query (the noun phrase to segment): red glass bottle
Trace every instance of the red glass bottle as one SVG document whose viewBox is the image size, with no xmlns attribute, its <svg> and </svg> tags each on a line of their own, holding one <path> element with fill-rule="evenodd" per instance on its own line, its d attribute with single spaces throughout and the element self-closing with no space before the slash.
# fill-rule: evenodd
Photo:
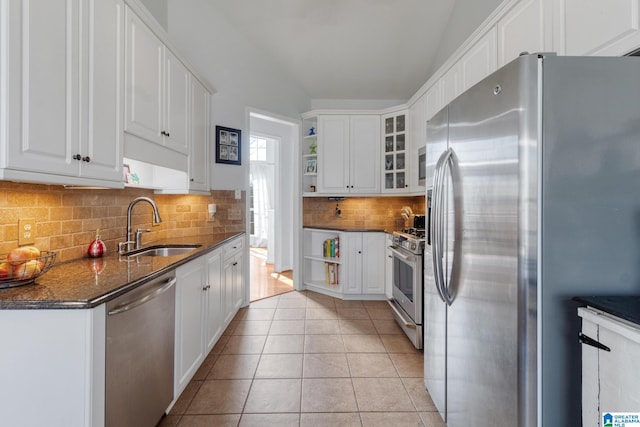
<svg viewBox="0 0 640 427">
<path fill-rule="evenodd" d="M 90 244 L 87 252 L 90 257 L 95 258 L 102 257 L 106 251 L 106 246 L 100 238 L 99 229 L 97 229 L 95 239 Z"/>
</svg>

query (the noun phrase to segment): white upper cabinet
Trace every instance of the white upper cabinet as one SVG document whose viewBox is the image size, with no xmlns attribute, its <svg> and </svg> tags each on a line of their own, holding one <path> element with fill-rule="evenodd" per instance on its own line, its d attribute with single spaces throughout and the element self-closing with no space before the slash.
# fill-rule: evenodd
<svg viewBox="0 0 640 427">
<path fill-rule="evenodd" d="M 0 179 L 61 184 L 96 185 L 122 187 L 121 158 L 122 154 L 121 117 L 121 93 L 122 39 L 119 33 L 123 17 L 123 2 L 118 0 L 93 1 L 67 0 L 34 0 L 28 1 L 8 0 L 0 4 L 0 14 L 4 17 L 0 38 L 6 42 L 0 55 L 4 70 L 0 82 L 0 102 L 3 113 L 0 140 L 0 145 L 5 156 L 1 159 Z"/>
<path fill-rule="evenodd" d="M 349 116 L 343 115 L 323 115 L 318 117 L 318 164 L 317 189 L 319 193 L 348 193 L 349 177 Z"/>
<path fill-rule="evenodd" d="M 319 193 L 341 194 L 350 193 L 378 193 L 380 189 L 379 177 L 380 163 L 380 117 L 376 115 L 319 115 L 318 120 L 318 163 L 317 184 Z"/>
<path fill-rule="evenodd" d="M 460 61 L 460 72 L 461 92 L 465 91 L 492 73 L 497 70 L 497 33 L 495 27 L 491 29 L 470 48 Z"/>
<path fill-rule="evenodd" d="M 82 112 L 88 115 L 87 129 L 88 135 L 82 135 L 85 147 L 79 151 L 90 157 L 90 162 L 80 161 L 81 176 L 89 175 L 96 178 L 122 182 L 123 134 L 123 108 L 124 86 L 123 82 L 124 62 L 124 36 L 122 32 L 124 21 L 124 6 L 122 0 L 87 0 L 88 7 L 89 38 L 92 42 L 88 57 L 88 102 Z"/>
<path fill-rule="evenodd" d="M 200 191 L 209 192 L 209 176 L 208 172 L 209 168 L 209 125 L 210 93 L 195 79 L 190 79 L 191 86 L 190 131 L 190 140 L 189 189 L 193 191 Z"/>
<path fill-rule="evenodd" d="M 163 43 L 139 17 L 127 8 L 126 27 L 126 86 L 125 131 L 145 140 L 188 155 L 187 133 L 189 128 L 188 115 L 189 73 L 184 65 L 167 49 Z"/>
<path fill-rule="evenodd" d="M 620 56 L 640 47 L 640 0 L 611 0 L 607 1 L 589 0 L 564 0 L 555 4 L 556 28 L 554 38 L 554 48 L 559 54 L 572 55 L 605 55 Z"/>
<path fill-rule="evenodd" d="M 184 65 L 167 49 L 165 49 L 165 79 L 164 122 L 165 142 L 166 146 L 182 153 L 189 153 L 189 131 L 190 127 L 189 106 L 189 98 L 191 87 L 191 80 L 190 73 Z"/>
<path fill-rule="evenodd" d="M 405 110 L 401 112 L 393 113 L 382 116 L 382 130 L 383 134 L 382 157 L 382 191 L 386 193 L 403 193 L 409 191 L 409 179 L 411 155 L 411 147 L 409 143 L 409 112 Z"/>
<path fill-rule="evenodd" d="M 349 191 L 352 193 L 378 193 L 380 190 L 379 178 L 380 164 L 380 118 L 376 115 L 356 115 L 351 117 L 350 122 L 350 186 Z"/>
<path fill-rule="evenodd" d="M 132 11 L 127 8 L 126 21 L 126 84 L 125 131 L 158 144 L 162 144 L 164 135 L 163 106 L 163 72 L 164 64 L 163 57 L 164 45 Z"/>
<path fill-rule="evenodd" d="M 524 0 L 519 2 L 500 19 L 497 24 L 498 48 L 498 67 L 503 66 L 516 58 L 523 52 L 535 53 L 551 50 L 550 39 L 550 31 L 545 31 L 544 25 L 550 21 L 544 17 L 546 13 L 548 17 L 550 7 L 546 0 Z"/>
</svg>

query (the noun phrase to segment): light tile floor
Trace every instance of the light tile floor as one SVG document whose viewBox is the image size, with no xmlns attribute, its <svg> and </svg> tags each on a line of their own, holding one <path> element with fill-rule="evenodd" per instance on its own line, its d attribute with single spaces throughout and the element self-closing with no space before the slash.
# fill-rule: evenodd
<svg viewBox="0 0 640 427">
<path fill-rule="evenodd" d="M 312 292 L 291 292 L 258 301 L 240 310 L 171 411 L 160 423 L 160 427 L 227 426 L 413 426 L 445 427 L 423 385 L 423 353 L 415 350 L 394 320 L 386 301 L 345 301 Z"/>
</svg>

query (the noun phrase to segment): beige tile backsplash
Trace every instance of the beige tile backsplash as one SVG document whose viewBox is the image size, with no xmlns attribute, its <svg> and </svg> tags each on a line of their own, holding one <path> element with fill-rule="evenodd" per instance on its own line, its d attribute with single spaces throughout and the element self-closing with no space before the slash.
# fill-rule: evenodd
<svg viewBox="0 0 640 427">
<path fill-rule="evenodd" d="M 413 225 L 401 217 L 401 210 L 403 206 L 409 206 L 415 214 L 425 214 L 425 196 L 394 196 L 392 197 L 347 197 L 342 201 L 332 201 L 325 197 L 305 197 L 303 203 L 303 225 L 309 227 L 332 227 L 350 229 L 374 229 L 397 230 Z M 342 212 L 338 217 L 335 213 L 336 204 Z"/>
<path fill-rule="evenodd" d="M 120 190 L 100 190 L 66 189 L 62 186 L 27 184 L 0 181 L 0 258 L 18 245 L 18 222 L 20 218 L 34 218 L 36 225 L 36 244 L 40 249 L 57 252 L 57 262 L 85 257 L 88 244 L 93 240 L 96 229 L 100 229 L 100 233 L 107 246 L 107 251 L 115 251 L 118 243 L 125 238 L 127 209 L 131 200 L 140 196 L 150 197 L 157 202 L 163 222 L 152 226 L 152 212 L 150 204 L 142 202 L 134 207 L 132 219 L 133 228 L 149 228 L 153 231 L 143 236 L 144 241 L 209 234 L 245 231 L 245 193 L 239 201 L 234 198 L 234 191 L 212 190 L 210 196 L 190 195 L 161 195 L 145 189 L 131 188 Z M 213 220 L 208 219 L 207 207 L 208 203 L 216 203 L 217 211 Z M 228 212 L 233 209 L 241 211 L 240 219 L 229 219 Z"/>
</svg>

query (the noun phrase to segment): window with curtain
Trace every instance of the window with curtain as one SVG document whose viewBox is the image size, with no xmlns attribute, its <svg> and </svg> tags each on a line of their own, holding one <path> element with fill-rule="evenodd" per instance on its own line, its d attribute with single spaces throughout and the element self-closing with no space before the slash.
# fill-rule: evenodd
<svg viewBox="0 0 640 427">
<path fill-rule="evenodd" d="M 275 140 L 265 137 L 255 135 L 251 135 L 249 148 L 250 162 L 250 214 L 251 246 L 266 247 L 268 243 L 270 217 L 273 213 L 275 170 L 272 153 Z"/>
</svg>

